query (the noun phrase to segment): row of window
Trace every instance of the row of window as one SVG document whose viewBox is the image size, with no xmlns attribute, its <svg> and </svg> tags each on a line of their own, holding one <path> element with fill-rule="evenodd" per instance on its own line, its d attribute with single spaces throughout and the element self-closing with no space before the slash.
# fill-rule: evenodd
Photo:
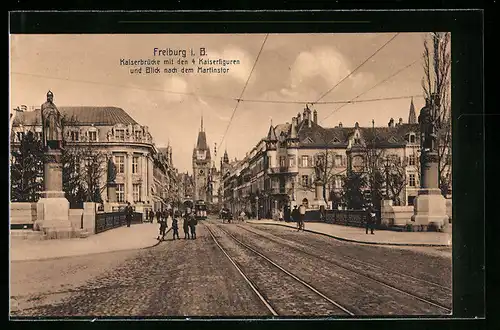
<svg viewBox="0 0 500 330">
<path fill-rule="evenodd" d="M 313 182 L 311 177 L 308 175 L 303 175 L 301 176 L 301 180 L 300 182 L 302 186 L 306 187 L 310 186 Z M 409 174 L 408 177 L 408 184 L 411 188 L 416 186 L 416 175 L 414 174 Z M 336 176 L 338 177 L 335 177 L 333 188 L 338 189 L 342 188 L 342 179 L 340 176 Z"/>
<path fill-rule="evenodd" d="M 294 156 L 280 156 L 279 159 L 279 166 L 282 167 L 286 167 L 290 166 L 291 167 L 295 166 L 295 160 L 296 160 Z M 303 156 L 299 157 L 299 162 L 298 166 L 301 167 L 312 167 L 315 165 L 313 161 L 315 157 L 313 157 L 306 155 L 301 155 Z M 334 162 L 334 166 L 337 167 L 345 166 L 346 164 L 346 158 L 341 155 L 335 155 Z M 322 158 L 323 154 L 319 156 L 315 158 L 321 158 Z"/>
<path fill-rule="evenodd" d="M 80 132 L 78 131 L 70 131 L 69 134 L 69 139 L 72 141 L 77 142 L 81 140 Z M 87 140 L 92 142 L 96 142 L 97 140 L 98 134 L 97 136 L 97 131 L 89 131 L 85 134 L 87 135 Z"/>
<path fill-rule="evenodd" d="M 126 194 L 125 189 L 125 184 L 117 184 L 116 189 L 117 197 L 117 201 L 121 203 L 126 202 L 125 198 Z M 132 194 L 133 202 L 136 202 L 141 201 L 141 184 L 133 184 L 132 187 Z"/>
<path fill-rule="evenodd" d="M 126 158 L 125 160 L 125 155 L 115 155 L 114 157 L 114 161 L 117 171 L 117 173 L 125 173 L 125 164 Z M 135 174 L 139 174 L 140 172 L 140 165 L 139 167 L 140 157 L 138 156 L 133 156 L 132 159 L 132 173 Z"/>
</svg>

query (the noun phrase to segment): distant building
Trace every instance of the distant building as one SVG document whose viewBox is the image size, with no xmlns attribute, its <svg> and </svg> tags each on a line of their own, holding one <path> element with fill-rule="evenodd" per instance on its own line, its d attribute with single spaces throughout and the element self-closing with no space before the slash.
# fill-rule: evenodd
<svg viewBox="0 0 500 330">
<path fill-rule="evenodd" d="M 212 161 L 210 149 L 207 142 L 206 132 L 204 131 L 203 124 L 203 118 L 201 118 L 201 124 L 197 139 L 197 144 L 193 150 L 192 163 L 193 167 L 194 195 L 194 200 L 203 200 L 208 203 L 212 203 L 212 199 L 210 183 L 212 171 Z"/>
<path fill-rule="evenodd" d="M 418 192 L 419 178 L 420 134 L 412 99 L 410 107 L 409 119 L 410 123 L 404 123 L 402 118 L 396 123 L 391 119 L 386 127 L 360 127 L 357 122 L 353 127 L 345 127 L 341 124 L 332 128 L 321 127 L 317 122 L 317 110 L 312 111 L 307 107 L 288 123 L 270 126 L 266 137 L 262 138 L 242 160 L 230 162 L 226 152 L 221 163 L 223 195 L 223 204 L 236 212 L 247 210 L 262 217 L 270 217 L 285 206 L 304 204 L 309 208 L 315 208 L 315 197 L 316 165 L 320 157 L 327 155 L 330 177 L 329 182 L 325 182 L 326 190 L 326 201 L 330 207 L 332 203 L 341 194 L 344 178 L 350 171 L 361 172 L 366 171 L 367 161 L 367 149 L 377 150 L 378 165 L 382 166 L 385 158 L 396 159 L 398 164 L 404 169 L 404 187 L 400 193 L 401 205 L 411 205 Z"/>
<path fill-rule="evenodd" d="M 123 205 L 129 200 L 138 212 L 161 208 L 169 191 L 172 187 L 172 173 L 173 169 L 171 148 L 165 151 L 157 149 L 147 126 L 140 125 L 122 109 L 115 107 L 76 106 L 74 107 L 57 107 L 63 116 L 70 119 L 70 123 L 65 127 L 64 133 L 65 145 L 70 146 L 82 146 L 93 144 L 108 157 L 112 157 L 117 169 L 116 177 L 118 206 Z M 17 109 L 12 121 L 11 140 L 11 147 L 16 149 L 26 132 L 33 131 L 38 138 L 42 136 L 41 117 L 39 108 L 30 107 L 30 110 Z M 104 205 L 108 203 L 107 189 L 103 189 L 101 194 Z M 105 187 L 107 178 L 105 174 L 101 179 L 101 185 Z"/>
</svg>

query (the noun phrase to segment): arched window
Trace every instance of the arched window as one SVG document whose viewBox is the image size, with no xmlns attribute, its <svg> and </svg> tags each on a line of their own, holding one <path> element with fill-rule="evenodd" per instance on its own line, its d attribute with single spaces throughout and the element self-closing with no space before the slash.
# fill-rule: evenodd
<svg viewBox="0 0 500 330">
<path fill-rule="evenodd" d="M 306 198 L 305 197 L 302 201 L 302 203 L 307 210 L 308 207 L 308 199 Z"/>
</svg>

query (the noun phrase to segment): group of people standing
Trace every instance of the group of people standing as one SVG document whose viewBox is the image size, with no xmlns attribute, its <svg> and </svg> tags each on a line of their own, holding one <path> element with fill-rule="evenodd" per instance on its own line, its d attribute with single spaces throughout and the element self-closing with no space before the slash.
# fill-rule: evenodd
<svg viewBox="0 0 500 330">
<path fill-rule="evenodd" d="M 304 224 L 304 220 L 306 212 L 306 208 L 302 203 L 298 208 L 295 204 L 294 208 L 291 213 L 291 220 L 297 222 L 297 231 L 301 231 L 300 230 L 304 231 L 305 227 Z"/>
<path fill-rule="evenodd" d="M 168 226 L 169 219 L 171 221 L 173 237 L 172 238 L 173 240 L 180 239 L 179 232 L 179 220 L 182 219 L 183 223 L 184 239 L 196 239 L 196 232 L 197 220 L 190 208 L 187 208 L 183 214 L 178 210 L 168 210 L 161 212 L 158 221 L 160 224 L 160 233 L 157 239 L 160 240 L 164 240 Z M 161 216 L 164 212 L 166 212 L 166 216 Z"/>
</svg>

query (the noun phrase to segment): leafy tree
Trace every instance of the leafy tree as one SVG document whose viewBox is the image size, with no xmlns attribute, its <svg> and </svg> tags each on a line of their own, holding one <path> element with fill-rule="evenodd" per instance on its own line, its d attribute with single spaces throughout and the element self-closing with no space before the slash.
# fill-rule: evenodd
<svg viewBox="0 0 500 330">
<path fill-rule="evenodd" d="M 367 179 L 362 173 L 350 172 L 345 178 L 343 184 L 343 202 L 347 205 L 348 209 L 361 209 L 364 205 L 364 199 L 362 191 L 367 184 Z"/>
<path fill-rule="evenodd" d="M 36 202 L 39 198 L 39 192 L 43 190 L 43 174 L 44 160 L 43 145 L 41 140 L 37 138 L 33 132 L 29 131 L 23 136 L 19 148 L 12 149 L 10 162 L 11 168 L 11 201 L 16 202 Z"/>
</svg>

